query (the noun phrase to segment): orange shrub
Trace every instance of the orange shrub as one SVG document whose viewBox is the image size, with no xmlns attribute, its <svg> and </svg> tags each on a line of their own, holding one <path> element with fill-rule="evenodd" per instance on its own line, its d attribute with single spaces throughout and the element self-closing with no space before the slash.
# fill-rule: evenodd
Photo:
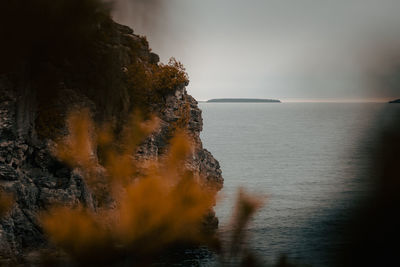
<svg viewBox="0 0 400 267">
<path fill-rule="evenodd" d="M 150 104 L 156 104 L 161 102 L 164 96 L 175 92 L 175 90 L 181 86 L 186 86 L 189 82 L 188 76 L 182 63 L 181 63 L 174 58 L 171 58 L 167 64 L 160 63 L 158 65 L 146 63 L 137 57 L 135 57 L 132 64 L 128 67 L 127 75 L 128 83 L 130 87 L 130 93 L 132 102 L 134 106 L 143 110 L 146 111 L 145 108 L 150 106 Z"/>
<path fill-rule="evenodd" d="M 174 91 L 180 86 L 184 86 L 188 85 L 189 81 L 188 76 L 184 67 L 183 64 L 172 57 L 167 64 L 160 64 L 156 70 L 153 75 L 153 89 L 160 92 L 163 96 Z"/>
</svg>

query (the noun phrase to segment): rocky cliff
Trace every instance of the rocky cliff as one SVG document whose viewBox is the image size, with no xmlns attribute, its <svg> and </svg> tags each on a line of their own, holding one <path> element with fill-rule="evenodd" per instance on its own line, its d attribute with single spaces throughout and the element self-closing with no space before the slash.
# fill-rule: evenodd
<svg viewBox="0 0 400 267">
<path fill-rule="evenodd" d="M 186 167 L 203 177 L 220 190 L 223 180 L 218 162 L 202 145 L 199 135 L 202 129 L 202 121 L 201 112 L 195 99 L 187 94 L 185 87 L 187 83 L 174 84 L 148 91 L 138 76 L 133 78 L 131 73 L 155 73 L 160 67 L 159 57 L 150 51 L 147 41 L 142 37 L 134 34 L 130 28 L 118 24 L 109 19 L 104 19 L 96 24 L 96 30 L 99 34 L 90 43 L 90 53 L 74 57 L 67 54 L 63 57 L 49 55 L 21 60 L 16 66 L 0 73 L 0 191 L 12 194 L 15 201 L 10 211 L 0 219 L 0 258 L 14 258 L 23 257 L 31 249 L 43 248 L 48 245 L 37 216 L 42 211 L 54 204 L 73 206 L 79 203 L 96 209 L 97 203 L 80 175 L 54 157 L 51 152 L 55 137 L 65 134 L 65 118 L 69 111 L 78 107 L 89 108 L 96 122 L 112 121 L 118 130 L 133 110 L 140 108 L 144 114 L 154 114 L 161 119 L 160 128 L 142 143 L 136 153 L 137 158 L 160 157 L 167 146 L 173 130 L 178 125 L 187 129 L 194 140 L 195 146 L 193 154 L 186 162 Z M 212 212 L 204 221 L 207 226 L 216 227 L 218 222 Z"/>
</svg>

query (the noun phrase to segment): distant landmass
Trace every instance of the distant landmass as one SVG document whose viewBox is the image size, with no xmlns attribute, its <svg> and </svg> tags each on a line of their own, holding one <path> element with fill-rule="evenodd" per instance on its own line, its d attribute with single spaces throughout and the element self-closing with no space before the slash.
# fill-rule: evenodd
<svg viewBox="0 0 400 267">
<path fill-rule="evenodd" d="M 270 99 L 263 99 L 245 98 L 220 98 L 216 99 L 211 99 L 206 102 L 209 103 L 281 103 L 281 101 L 280 100 Z"/>
<path fill-rule="evenodd" d="M 389 101 L 389 103 L 400 103 L 400 99 L 395 99 L 397 100 Z"/>
</svg>

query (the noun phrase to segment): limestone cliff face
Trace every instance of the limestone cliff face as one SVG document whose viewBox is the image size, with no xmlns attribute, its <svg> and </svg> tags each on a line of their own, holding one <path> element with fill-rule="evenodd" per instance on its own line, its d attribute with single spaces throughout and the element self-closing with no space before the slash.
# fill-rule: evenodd
<svg viewBox="0 0 400 267">
<path fill-rule="evenodd" d="M 14 194 L 15 203 L 9 213 L 0 220 L 0 257 L 19 257 L 24 255 L 26 251 L 48 246 L 37 218 L 37 214 L 55 204 L 74 206 L 80 203 L 96 209 L 96 203 L 79 173 L 67 167 L 51 155 L 52 136 L 65 134 L 64 119 L 69 110 L 79 107 L 87 107 L 92 111 L 96 122 L 111 120 L 121 124 L 135 107 L 135 95 L 130 94 L 128 82 L 125 76 L 129 65 L 135 60 L 149 65 L 158 63 L 158 56 L 151 52 L 146 42 L 127 27 L 108 21 L 106 26 L 102 25 L 107 34 L 105 39 L 95 43 L 96 56 L 88 59 L 77 59 L 84 67 L 77 69 L 67 61 L 62 64 L 50 62 L 41 62 L 38 67 L 46 79 L 31 75 L 34 66 L 29 62 L 16 71 L 0 74 L 0 190 Z M 199 136 L 202 129 L 202 116 L 196 100 L 187 93 L 184 84 L 161 96 L 157 102 L 146 103 L 148 111 L 155 114 L 161 119 L 161 128 L 145 140 L 138 150 L 136 157 L 143 158 L 160 156 L 168 143 L 170 130 L 179 122 L 185 124 L 195 142 L 195 147 L 192 157 L 187 160 L 186 167 L 199 174 L 221 189 L 223 181 L 218 161 L 203 147 Z M 96 60 L 106 58 L 109 65 L 106 72 L 96 65 Z M 211 212 L 205 223 L 213 227 L 217 226 L 217 220 Z M 41 87 L 51 87 L 51 94 L 44 94 Z M 138 56 L 132 58 L 133 46 Z"/>
</svg>

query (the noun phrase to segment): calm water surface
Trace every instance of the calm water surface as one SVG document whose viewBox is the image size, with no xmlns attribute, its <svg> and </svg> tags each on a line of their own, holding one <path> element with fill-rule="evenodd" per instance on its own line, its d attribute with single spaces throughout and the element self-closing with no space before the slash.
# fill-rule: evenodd
<svg viewBox="0 0 400 267">
<path fill-rule="evenodd" d="M 377 116 L 387 104 L 291 103 L 276 104 L 236 103 L 201 103 L 200 107 L 203 111 L 204 128 L 201 136 L 204 146 L 219 160 L 225 181 L 220 200 L 216 210 L 222 228 L 229 223 L 238 188 L 243 186 L 249 193 L 267 195 L 267 203 L 257 214 L 248 230 L 253 250 L 266 261 L 272 262 L 281 254 L 286 254 L 295 261 L 319 266 L 331 266 L 332 248 L 342 245 L 332 241 L 332 234 L 349 218 L 350 210 L 369 190 L 364 173 L 367 171 L 369 150 L 372 146 L 373 134 L 380 125 L 377 121 Z"/>
</svg>

